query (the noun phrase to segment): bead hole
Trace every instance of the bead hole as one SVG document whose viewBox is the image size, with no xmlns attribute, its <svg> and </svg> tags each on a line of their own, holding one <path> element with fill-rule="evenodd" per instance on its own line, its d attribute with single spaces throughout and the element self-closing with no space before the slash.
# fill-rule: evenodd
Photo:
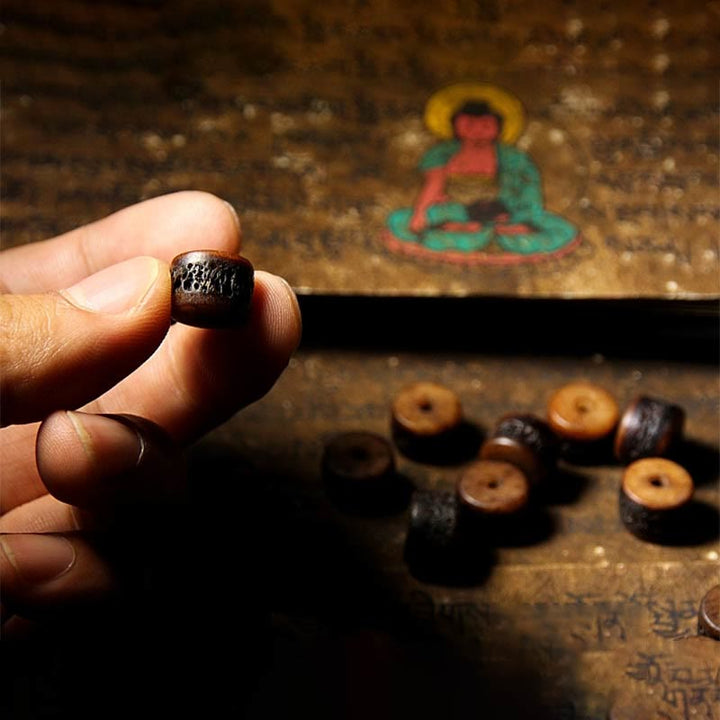
<svg viewBox="0 0 720 720">
<path fill-rule="evenodd" d="M 489 480 L 487 487 L 491 489 L 497 489 L 499 486 L 499 482 L 496 480 L 491 480 L 490 482 Z"/>
<path fill-rule="evenodd" d="M 667 478 L 661 475 L 657 475 L 649 478 L 649 482 L 652 486 L 657 487 L 665 487 L 668 483 Z"/>
<path fill-rule="evenodd" d="M 354 461 L 359 462 L 364 462 L 368 460 L 370 456 L 368 452 L 365 448 L 359 447 L 353 447 L 350 452 L 350 456 Z"/>
<path fill-rule="evenodd" d="M 419 403 L 419 408 L 422 412 L 427 413 L 433 410 L 433 404 L 431 400 L 424 398 Z"/>
<path fill-rule="evenodd" d="M 583 414 L 589 413 L 592 409 L 592 405 L 591 401 L 587 398 L 578 398 L 575 403 L 575 406 L 578 413 Z"/>
</svg>

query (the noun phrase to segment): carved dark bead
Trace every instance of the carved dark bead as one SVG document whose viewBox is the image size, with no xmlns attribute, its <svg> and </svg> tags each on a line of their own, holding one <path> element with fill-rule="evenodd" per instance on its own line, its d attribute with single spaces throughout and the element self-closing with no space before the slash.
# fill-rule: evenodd
<svg viewBox="0 0 720 720">
<path fill-rule="evenodd" d="M 515 465 L 523 471 L 531 483 L 542 481 L 556 466 L 559 448 L 558 439 L 548 425 L 536 416 L 528 414 L 511 414 L 501 418 L 489 439 L 484 442 L 480 452 L 480 457 L 485 460 L 505 461 Z"/>
<path fill-rule="evenodd" d="M 199 327 L 210 328 L 236 327 L 244 324 L 248 319 L 254 287 L 254 269 L 250 262 L 239 256 L 208 250 L 188 252 L 177 256 L 171 263 L 172 297 L 172 318 L 178 322 Z"/>
<path fill-rule="evenodd" d="M 720 584 L 711 588 L 702 599 L 699 610 L 698 617 L 698 634 L 716 640 L 720 640 Z"/>
<path fill-rule="evenodd" d="M 473 526 L 463 522 L 456 492 L 436 490 L 420 490 L 413 493 L 410 505 L 410 516 L 404 556 L 412 574 L 421 581 L 446 584 L 465 584 L 475 582 L 486 573 L 489 566 L 489 552 L 481 537 Z"/>
<path fill-rule="evenodd" d="M 685 417 L 684 411 L 678 406 L 660 399 L 643 396 L 638 396 L 628 407 L 621 418 L 615 438 L 615 456 L 621 463 L 627 464 L 644 457 L 663 457 L 671 453 L 677 446 L 682 436 Z"/>
</svg>

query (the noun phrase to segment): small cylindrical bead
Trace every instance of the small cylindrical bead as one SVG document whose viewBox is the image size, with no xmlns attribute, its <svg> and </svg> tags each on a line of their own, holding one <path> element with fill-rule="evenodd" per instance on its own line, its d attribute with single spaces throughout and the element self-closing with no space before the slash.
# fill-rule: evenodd
<svg viewBox="0 0 720 720">
<path fill-rule="evenodd" d="M 520 468 L 532 484 L 542 481 L 556 466 L 558 450 L 558 441 L 550 427 L 542 419 L 530 414 L 509 414 L 500 419 L 491 436 L 483 444 L 480 451 L 480 458 L 486 460 L 495 460 L 508 462 Z"/>
<path fill-rule="evenodd" d="M 431 461 L 448 459 L 458 452 L 463 439 L 463 415 L 461 403 L 457 395 L 447 387 L 433 382 L 418 382 L 404 388 L 394 396 L 391 408 L 391 424 L 393 438 L 398 448 L 404 455 L 420 460 Z"/>
<path fill-rule="evenodd" d="M 456 486 L 459 504 L 460 521 L 467 527 L 493 544 L 508 544 L 522 543 L 527 534 L 531 520 L 529 511 L 530 485 L 523 471 L 516 466 L 506 462 L 489 460 L 478 460 L 466 466 L 461 474 Z"/>
<path fill-rule="evenodd" d="M 485 518 L 492 516 L 503 517 L 512 516 L 525 508 L 529 499 L 529 485 L 525 474 L 516 466 L 506 462 L 479 460 L 466 467 L 462 473 L 457 485 L 458 497 L 462 506 L 469 514 Z"/>
<path fill-rule="evenodd" d="M 715 640 L 720 640 L 720 583 L 711 588 L 704 596 L 700 604 L 698 615 L 698 634 L 704 636 L 709 637 Z"/>
<path fill-rule="evenodd" d="M 412 574 L 423 581 L 450 584 L 471 582 L 487 572 L 489 561 L 488 548 L 481 542 L 478 534 L 462 522 L 455 491 L 435 490 L 418 490 L 413 494 L 410 504 L 409 523 L 405 546 L 404 557 Z"/>
<path fill-rule="evenodd" d="M 241 326 L 248 321 L 254 289 L 254 270 L 252 264 L 243 257 L 212 250 L 200 250 L 184 253 L 175 257 L 171 264 L 172 298 L 171 314 L 174 321 L 184 324 L 206 328 L 229 328 Z"/>
<path fill-rule="evenodd" d="M 686 530 L 682 523 L 686 518 L 686 509 L 692 498 L 694 490 L 694 484 L 688 472 L 678 464 L 664 458 L 643 458 L 629 465 L 625 470 L 620 488 L 619 507 L 621 520 L 628 530 L 641 539 L 657 543 L 671 542 Z"/>
<path fill-rule="evenodd" d="M 390 443 L 382 436 L 366 431 L 354 431 L 336 434 L 325 446 L 322 458 L 322 471 L 328 496 L 342 509 L 362 511 L 376 509 L 392 505 L 396 500 L 402 484 L 396 473 L 394 454 Z"/>
<path fill-rule="evenodd" d="M 614 448 L 616 458 L 622 463 L 626 464 L 645 457 L 663 457 L 669 455 L 677 446 L 682 437 L 685 418 L 685 413 L 679 406 L 660 399 L 643 396 L 639 396 L 630 404 L 621 417 L 615 437 Z"/>
<path fill-rule="evenodd" d="M 565 385 L 554 392 L 548 403 L 548 423 L 558 437 L 581 442 L 589 442 L 598 440 L 610 434 L 615 430 L 619 417 L 619 408 L 613 396 L 602 387 L 589 382 L 579 381 Z"/>
</svg>

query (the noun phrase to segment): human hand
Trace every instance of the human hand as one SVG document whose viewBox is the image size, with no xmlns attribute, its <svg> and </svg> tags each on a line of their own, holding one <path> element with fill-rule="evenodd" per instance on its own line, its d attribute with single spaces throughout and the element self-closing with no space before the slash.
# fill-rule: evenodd
<svg viewBox="0 0 720 720">
<path fill-rule="evenodd" d="M 0 363 L 0 568 L 4 632 L 22 624 L 22 618 L 41 619 L 106 596 L 116 585 L 117 572 L 91 538 L 118 510 L 167 503 L 183 493 L 181 449 L 268 391 L 287 364 L 300 339 L 301 323 L 296 298 L 285 281 L 262 271 L 256 272 L 252 310 L 248 325 L 238 330 L 207 330 L 170 323 L 171 288 L 168 261 L 181 252 L 199 248 L 238 252 L 241 233 L 237 217 L 226 203 L 207 193 L 183 192 L 148 200 L 54 239 L 7 250 L 0 257 Z M 128 414 L 134 417 L 112 418 L 107 415 Z"/>
</svg>

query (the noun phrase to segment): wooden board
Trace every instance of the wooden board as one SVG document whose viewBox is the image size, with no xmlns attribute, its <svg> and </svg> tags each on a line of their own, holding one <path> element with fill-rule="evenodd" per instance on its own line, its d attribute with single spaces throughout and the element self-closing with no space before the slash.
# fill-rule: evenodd
<svg viewBox="0 0 720 720">
<path fill-rule="evenodd" d="M 494 356 L 475 354 L 403 354 L 309 351 L 300 354 L 270 396 L 236 417 L 198 449 L 201 469 L 210 458 L 223 458 L 226 487 L 242 480 L 248 459 L 261 482 L 257 507 L 267 525 L 262 542 L 270 568 L 274 632 L 283 639 L 259 706 L 284 712 L 293 701 L 316 708 L 332 702 L 335 712 L 358 703 L 383 717 L 467 717 L 605 718 L 609 708 L 629 694 L 639 703 L 654 702 L 658 718 L 718 718 L 720 643 L 695 640 L 698 602 L 720 578 L 718 558 L 718 378 L 714 366 L 630 359 Z M 623 407 L 639 392 L 680 403 L 687 410 L 687 446 L 682 459 L 694 474 L 706 524 L 697 541 L 686 546 L 662 546 L 639 540 L 625 530 L 618 516 L 618 488 L 623 468 L 610 464 L 598 467 L 565 464 L 555 479 L 559 493 L 546 504 L 548 527 L 533 543 L 495 549 L 488 573 L 471 587 L 454 587 L 416 579 L 402 558 L 408 523 L 406 511 L 384 517 L 351 517 L 337 510 L 326 497 L 319 471 L 323 444 L 337 432 L 366 429 L 389 437 L 389 402 L 401 386 L 421 379 L 441 382 L 460 394 L 466 417 L 486 432 L 501 414 L 515 410 L 543 415 L 552 390 L 577 377 L 597 382 L 613 392 Z M 398 454 L 399 469 L 417 488 L 452 488 L 462 466 L 438 467 L 411 461 Z M 351 665 L 344 690 L 329 684 L 326 697 L 321 691 L 326 666 L 347 662 Z M 298 672 L 309 685 L 301 692 L 287 678 Z M 365 680 L 381 695 L 365 698 Z"/>
<path fill-rule="evenodd" d="M 259 266 L 283 274 L 302 293 L 545 297 L 718 298 L 718 142 L 717 135 L 719 14 L 715 3 L 698 0 L 665 3 L 484 1 L 435 3 L 371 1 L 311 3 L 303 0 L 179 2 L 6 1 L 3 10 L 3 244 L 11 245 L 55 234 L 139 200 L 178 189 L 197 188 L 217 193 L 232 202 L 242 214 L 248 256 Z M 438 142 L 458 97 L 446 88 L 459 84 L 503 114 L 509 133 L 503 137 L 517 163 L 500 162 L 496 183 L 517 180 L 516 192 L 534 191 L 532 219 L 520 222 L 515 200 L 509 200 L 512 231 L 500 229 L 501 221 L 481 221 L 480 230 L 440 224 L 433 234 L 398 236 L 424 182 L 419 162 Z"/>
</svg>

